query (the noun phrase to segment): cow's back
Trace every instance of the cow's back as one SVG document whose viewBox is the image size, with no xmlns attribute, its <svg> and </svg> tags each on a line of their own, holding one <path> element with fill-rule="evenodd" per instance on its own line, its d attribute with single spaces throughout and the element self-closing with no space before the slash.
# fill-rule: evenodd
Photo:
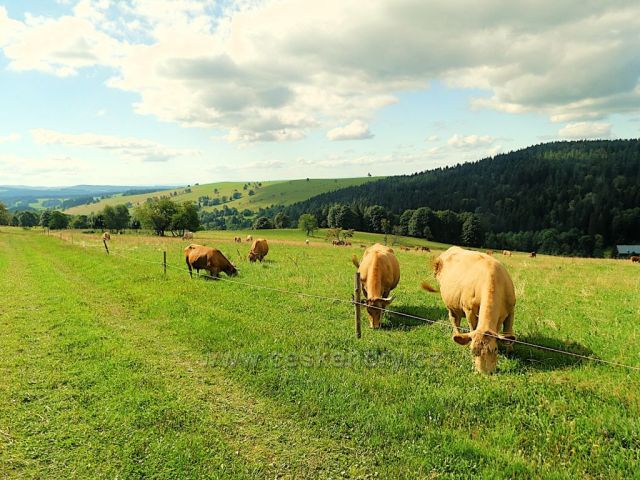
<svg viewBox="0 0 640 480">
<path fill-rule="evenodd" d="M 391 290 L 395 288 L 399 282 L 400 278 L 400 268 L 399 263 L 392 249 L 380 244 L 374 244 L 365 251 L 362 261 L 358 270 L 360 274 L 362 281 L 366 283 L 370 275 L 379 275 L 383 290 Z"/>
<path fill-rule="evenodd" d="M 440 291 L 444 302 L 448 307 L 453 309 L 466 308 L 470 309 L 480 304 L 482 295 L 489 290 L 496 301 L 504 303 L 506 309 L 514 308 L 515 302 L 515 292 L 512 280 L 505 267 L 491 256 L 478 252 L 466 250 L 458 247 L 452 247 L 436 259 L 436 276 L 440 284 Z"/>
<path fill-rule="evenodd" d="M 189 264 L 194 268 L 199 269 L 203 269 L 207 268 L 209 258 L 212 254 L 214 249 L 201 245 L 192 244 L 185 248 L 185 255 Z"/>
</svg>

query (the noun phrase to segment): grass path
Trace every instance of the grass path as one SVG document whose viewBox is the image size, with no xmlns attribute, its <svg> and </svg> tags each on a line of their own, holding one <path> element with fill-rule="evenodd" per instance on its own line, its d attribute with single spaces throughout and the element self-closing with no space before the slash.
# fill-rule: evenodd
<svg viewBox="0 0 640 480">
<path fill-rule="evenodd" d="M 9 364 L 7 370 L 14 376 L 5 376 L 3 391 L 8 398 L 14 398 L 19 391 L 34 389 L 40 391 L 37 409 L 25 407 L 21 424 L 30 417 L 33 422 L 67 426 L 71 419 L 63 412 L 49 411 L 50 404 L 59 405 L 63 411 L 69 408 L 84 421 L 97 422 L 89 432 L 66 432 L 65 438 L 97 434 L 104 439 L 93 447 L 104 451 L 88 452 L 86 446 L 79 446 L 78 464 L 71 467 L 81 476 L 94 470 L 92 459 L 104 466 L 116 467 L 122 460 L 122 455 L 142 455 L 143 464 L 152 471 L 159 466 L 153 459 L 169 454 L 176 456 L 180 472 L 213 477 L 247 475 L 284 475 L 304 478 L 342 469 L 352 448 L 342 438 L 339 445 L 335 439 L 323 438 L 303 427 L 273 401 L 250 396 L 231 380 L 203 363 L 203 358 L 160 330 L 162 319 L 142 321 L 136 313 L 122 303 L 124 297 L 129 305 L 137 300 L 125 292 L 101 288 L 87 278 L 92 272 L 82 271 L 82 261 L 71 264 L 57 260 L 55 256 L 36 258 L 26 271 L 17 249 L 9 250 L 4 243 L 3 257 L 12 259 L 3 278 L 23 278 L 23 283 L 14 284 L 8 295 L 28 307 L 6 305 L 13 314 L 2 322 L 3 334 L 15 349 L 3 349 L 3 359 L 18 358 L 19 364 Z M 99 415 L 103 402 L 131 402 L 120 397 L 124 393 L 137 397 L 142 404 L 152 404 L 155 415 L 149 419 L 151 429 L 164 429 L 178 421 L 175 431 L 167 431 L 167 441 L 178 445 L 136 445 L 140 432 L 126 431 L 118 421 L 109 424 L 109 436 L 97 430 L 105 425 L 94 416 Z M 48 465 L 41 465 L 14 441 L 11 425 L 1 429 L 10 441 L 5 445 L 10 471 L 18 472 L 24 467 L 46 474 L 60 474 L 67 467 L 54 462 Z M 69 396 L 47 391 L 59 383 L 109 393 L 116 398 L 69 404 Z M 54 432 L 40 432 L 42 458 L 56 451 L 56 445 L 45 446 L 59 440 Z M 54 292 L 44 302 L 41 295 L 24 296 L 16 293 L 30 291 L 26 284 L 39 284 L 44 292 Z M 52 356 L 60 368 L 58 379 L 44 378 Z M 136 458 L 129 458 L 132 464 L 119 466 L 127 477 L 145 473 L 134 466 Z M 115 392 L 109 383 L 116 377 L 126 378 Z M 35 310 L 48 309 L 47 316 L 24 317 Z M 104 441 L 112 435 L 123 443 L 109 441 L 111 452 L 105 451 Z M 197 459 L 198 453 L 212 455 L 206 462 L 187 463 Z M 34 432 L 30 426 L 15 435 L 22 437 Z M 26 370 L 30 370 L 28 381 L 16 381 Z M 176 407 L 173 421 L 163 414 Z M 34 369 L 42 355 L 47 363 Z M 109 469 L 98 474 L 108 476 L 116 473 Z M 44 416 L 38 413 L 41 407 L 48 413 Z M 23 344 L 25 337 L 32 340 L 27 346 Z M 72 318 L 67 318 L 68 310 L 74 310 Z M 20 249 L 31 246 L 21 241 Z"/>
</svg>

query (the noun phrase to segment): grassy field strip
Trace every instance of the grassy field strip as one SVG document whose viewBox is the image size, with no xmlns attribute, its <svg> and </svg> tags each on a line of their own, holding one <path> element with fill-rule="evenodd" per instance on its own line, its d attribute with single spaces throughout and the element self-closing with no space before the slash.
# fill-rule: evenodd
<svg viewBox="0 0 640 480">
<path fill-rule="evenodd" d="M 8 375 L 2 378 L 3 406 L 10 406 L 12 415 L 2 415 L 3 428 L 13 440 L 2 448 L 2 477 L 71 478 L 106 477 L 139 478 L 153 474 L 157 477 L 171 478 L 181 474 L 227 478 L 247 476 L 259 467 L 247 465 L 222 440 L 221 433 L 202 424 L 200 409 L 171 393 L 158 374 L 157 367 L 147 363 L 145 352 L 129 344 L 118 331 L 107 328 L 100 319 L 111 314 L 108 298 L 99 303 L 88 303 L 86 292 L 79 289 L 74 277 L 62 277 L 61 271 L 52 267 L 51 256 L 31 257 L 28 267 L 19 254 L 30 242 L 22 242 L 9 251 L 3 243 L 3 255 L 15 259 L 10 268 L 20 268 L 13 277 L 25 279 L 14 287 L 18 305 L 10 305 L 2 323 L 4 342 L 2 356 Z M 127 321 L 128 315 L 119 318 Z"/>
<path fill-rule="evenodd" d="M 54 260 L 50 267 L 60 275 L 59 288 L 67 290 L 62 283 L 71 279 L 74 286 L 68 285 L 68 290 L 82 292 L 82 301 L 100 311 L 99 322 L 108 328 L 104 334 L 114 339 L 117 344 L 125 344 L 134 352 L 145 352 L 144 357 L 136 360 L 144 363 L 149 375 L 157 381 L 163 380 L 164 394 L 184 405 L 197 406 L 199 428 L 220 432 L 238 455 L 250 458 L 253 463 L 252 473 L 307 476 L 337 469 L 350 462 L 363 463 L 356 455 L 348 459 L 343 456 L 352 450 L 344 440 L 339 445 L 332 439 L 324 438 L 303 428 L 288 415 L 284 415 L 282 408 L 272 402 L 248 396 L 229 379 L 219 376 L 220 371 L 203 365 L 203 357 L 190 352 L 170 335 L 154 330 L 157 325 L 138 321 L 135 313 L 118 304 L 117 291 L 112 289 L 96 290 L 95 284 L 86 279 L 86 259 L 79 265 L 50 258 Z M 125 295 L 127 301 L 138 300 Z M 122 324 L 123 318 L 128 322 L 128 327 Z M 214 472 L 220 465 L 210 466 Z M 202 417 L 204 411 L 208 417 Z"/>
</svg>

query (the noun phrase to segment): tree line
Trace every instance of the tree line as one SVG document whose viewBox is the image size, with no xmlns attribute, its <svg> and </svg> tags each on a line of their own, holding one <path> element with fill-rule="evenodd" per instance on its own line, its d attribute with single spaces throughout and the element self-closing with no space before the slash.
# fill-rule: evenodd
<svg viewBox="0 0 640 480">
<path fill-rule="evenodd" d="M 367 231 L 380 231 L 380 226 L 369 209 L 384 210 L 386 220 L 409 235 L 441 241 L 465 244 L 460 226 L 467 222 L 467 229 L 478 231 L 471 236 L 479 246 L 568 255 L 601 256 L 618 244 L 640 243 L 640 140 L 629 140 L 557 142 L 538 145 L 477 161 L 404 176 L 396 176 L 323 194 L 287 207 L 274 207 L 267 214 L 272 216 L 281 211 L 294 219 L 305 213 L 314 215 L 320 226 L 330 226 L 329 210 L 336 205 L 344 210 L 345 222 Z M 420 209 L 413 228 L 409 229 L 409 220 Z M 418 231 L 423 224 L 429 230 Z"/>
</svg>

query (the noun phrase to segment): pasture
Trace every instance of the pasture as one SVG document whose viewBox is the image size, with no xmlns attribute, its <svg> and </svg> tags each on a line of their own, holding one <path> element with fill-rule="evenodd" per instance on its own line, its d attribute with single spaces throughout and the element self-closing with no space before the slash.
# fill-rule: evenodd
<svg viewBox="0 0 640 480">
<path fill-rule="evenodd" d="M 234 207 L 240 210 L 247 209 L 254 211 L 274 205 L 287 205 L 302 201 L 317 195 L 342 188 L 359 185 L 376 180 L 383 177 L 355 177 L 357 178 L 280 180 L 262 182 L 260 187 L 256 188 L 254 182 L 222 182 L 194 185 L 190 186 L 190 192 L 186 192 L 184 187 L 170 189 L 149 193 L 130 195 L 115 195 L 90 205 L 81 205 L 67 209 L 65 213 L 77 215 L 101 211 L 105 206 L 130 203 L 133 208 L 143 203 L 149 198 L 167 196 L 173 192 L 178 194 L 171 199 L 182 202 L 187 201 L 196 202 L 200 196 L 208 196 L 212 198 L 225 196 L 230 197 L 237 191 L 243 195 L 238 199 L 230 199 L 224 204 L 230 207 Z M 202 210 L 209 211 L 221 206 L 205 206 Z M 248 190 L 254 190 L 255 195 L 248 195 Z M 247 190 L 242 189 L 246 184 L 250 185 Z M 218 193 L 214 194 L 216 188 Z"/>
<path fill-rule="evenodd" d="M 0 229 L 0 286 L 3 302 L 0 312 L 0 478 L 355 478 L 634 478 L 640 463 L 640 372 L 517 345 L 508 357 L 500 356 L 495 376 L 476 375 L 469 351 L 451 341 L 449 328 L 387 313 L 382 330 L 369 330 L 363 310 L 363 336 L 358 341 L 353 335 L 353 308 L 348 302 L 352 293 L 354 269 L 350 257 L 381 236 L 356 233 L 352 247 L 332 247 L 319 237 L 306 247 L 302 233 L 294 231 L 250 232 L 271 242 L 265 263 L 250 264 L 245 258 L 250 245 L 233 243 L 234 235 L 246 236 L 247 232 L 197 232 L 194 242 L 219 247 L 241 271 L 235 282 L 189 278 L 181 250 L 188 244 L 178 239 L 128 235 L 114 236 L 107 257 L 97 235 L 63 232 L 64 238 L 20 229 Z M 520 340 L 640 367 L 640 267 L 625 261 L 537 257 L 515 252 L 512 257 L 495 256 L 506 265 L 514 280 L 517 298 L 515 332 Z M 426 293 L 418 287 L 424 279 L 434 283 L 429 266 L 440 245 L 430 244 L 433 253 L 396 250 L 402 271 L 391 310 L 447 322 L 440 295 Z M 246 283 L 346 300 L 332 301 L 254 288 Z M 161 263 L 163 249 L 171 266 L 164 276 Z M 403 238 L 405 244 L 427 244 Z"/>
</svg>

